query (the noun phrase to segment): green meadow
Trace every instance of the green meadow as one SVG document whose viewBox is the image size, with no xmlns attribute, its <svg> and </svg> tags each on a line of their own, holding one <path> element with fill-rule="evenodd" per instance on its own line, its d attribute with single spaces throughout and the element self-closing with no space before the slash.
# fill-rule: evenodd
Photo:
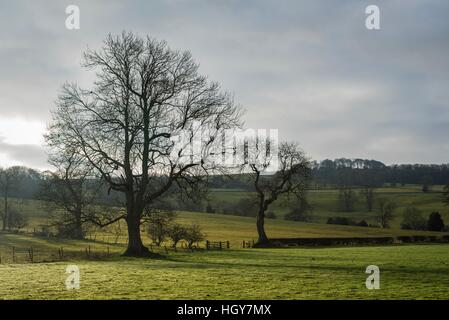
<svg viewBox="0 0 449 320">
<path fill-rule="evenodd" d="M 235 249 L 219 251 L 207 251 L 170 253 L 162 259 L 143 259 L 115 257 L 100 261 L 78 260 L 68 262 L 24 264 L 0 264 L 0 296 L 4 299 L 449 299 L 449 247 L 445 245 L 402 245 L 397 246 L 329 248 L 259 249 Z M 67 290 L 64 283 L 67 276 L 65 271 L 68 264 L 76 264 L 80 270 L 80 290 Z M 369 290 L 365 288 L 366 267 L 373 264 L 380 267 L 380 290 Z"/>
<path fill-rule="evenodd" d="M 89 235 L 89 239 L 81 241 L 36 237 L 29 233 L 48 221 L 48 215 L 43 204 L 33 200 L 12 199 L 12 203 L 30 218 L 30 225 L 21 233 L 0 233 L 0 299 L 7 299 L 449 299 L 449 244 L 398 244 L 381 246 L 325 247 L 303 247 L 271 249 L 242 249 L 241 242 L 256 240 L 255 218 L 195 212 L 177 212 L 177 222 L 187 225 L 197 223 L 201 225 L 209 241 L 230 241 L 231 249 L 209 251 L 202 249 L 191 252 L 181 248 L 176 250 L 152 247 L 153 251 L 160 253 L 162 257 L 158 259 L 124 257 L 120 255 L 125 249 L 126 235 L 119 236 L 117 242 L 108 230 L 99 230 Z M 412 235 L 442 235 L 423 231 L 408 231 L 399 229 L 402 208 L 412 205 L 418 207 L 426 215 L 432 211 L 440 211 L 445 221 L 449 222 L 448 208 L 442 204 L 440 190 L 436 189 L 428 193 L 421 193 L 418 187 L 406 186 L 398 188 L 384 188 L 377 191 L 380 196 L 394 199 L 398 204 L 397 214 L 392 228 L 387 229 L 332 225 L 324 224 L 327 218 L 333 216 L 347 216 L 356 220 L 363 219 L 374 221 L 373 213 L 366 212 L 363 208 L 363 203 L 358 203 L 356 212 L 345 213 L 336 211 L 337 192 L 333 190 L 309 191 L 309 198 L 314 207 L 313 223 L 286 221 L 281 218 L 288 208 L 281 204 L 274 207 L 278 219 L 266 219 L 266 229 L 269 237 L 358 237 Z M 65 286 L 66 266 L 74 264 L 81 268 L 80 290 L 67 290 Z M 364 286 L 367 275 L 364 271 L 368 265 L 377 265 L 380 269 L 380 290 L 369 290 Z M 211 196 L 224 201 L 233 201 L 249 196 L 246 192 L 239 190 L 213 190 Z M 29 248 L 33 249 L 33 263 L 29 258 Z M 145 244 L 150 245 L 150 239 L 143 233 Z M 63 258 L 58 255 L 61 247 L 65 250 Z M 85 254 L 88 247 L 92 255 Z"/>
<path fill-rule="evenodd" d="M 442 197 L 443 186 L 433 186 L 430 191 L 425 193 L 421 191 L 421 186 L 417 185 L 406 185 L 402 187 L 386 187 L 375 189 L 375 198 L 383 198 L 394 201 L 397 206 L 395 213 L 395 217 L 391 225 L 395 228 L 399 228 L 402 218 L 402 213 L 405 208 L 409 206 L 413 206 L 420 210 L 426 217 L 433 211 L 439 211 L 445 221 L 449 221 L 449 206 L 443 203 L 443 195 Z M 320 223 L 325 223 L 329 217 L 347 217 L 357 221 L 364 219 L 369 223 L 375 224 L 375 211 L 370 212 L 366 209 L 363 197 L 359 195 L 360 189 L 355 188 L 355 191 L 358 195 L 354 212 L 343 212 L 339 210 L 338 201 L 338 190 L 334 189 L 309 190 L 307 194 L 308 200 L 313 207 L 312 221 Z M 219 202 L 236 202 L 242 199 L 246 199 L 250 197 L 252 193 L 241 190 L 213 189 L 211 192 L 211 198 Z M 268 210 L 274 212 L 281 220 L 289 209 L 287 201 L 284 199 L 272 205 Z"/>
</svg>

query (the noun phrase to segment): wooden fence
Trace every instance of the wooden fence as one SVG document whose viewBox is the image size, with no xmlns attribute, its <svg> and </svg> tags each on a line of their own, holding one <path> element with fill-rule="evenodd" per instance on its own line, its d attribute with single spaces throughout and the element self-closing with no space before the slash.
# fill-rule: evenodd
<svg viewBox="0 0 449 320">
<path fill-rule="evenodd" d="M 118 250 L 112 251 L 109 246 L 107 247 L 96 247 L 90 245 L 77 249 L 60 247 L 56 249 L 52 249 L 39 247 L 19 247 L 15 246 L 7 247 L 0 247 L 0 264 L 11 263 L 27 263 L 50 262 L 66 261 L 72 259 L 83 259 L 100 260 L 108 258 L 115 254 L 119 254 Z M 184 252 L 192 252 L 200 250 L 219 250 L 230 249 L 231 246 L 230 241 L 212 241 L 206 240 L 204 246 L 204 247 L 197 243 L 190 247 L 184 243 L 177 247 L 164 245 L 160 246 L 156 246 L 150 243 L 149 248 L 151 252 L 156 252 L 166 254 L 173 252 L 183 251 Z"/>
<path fill-rule="evenodd" d="M 244 239 L 242 242 L 242 248 L 252 248 L 254 245 L 254 240 L 250 241 L 245 241 Z"/>
<path fill-rule="evenodd" d="M 24 263 L 47 262 L 51 262 L 64 261 L 75 258 L 98 259 L 104 259 L 110 257 L 111 253 L 109 247 L 100 249 L 98 248 L 94 251 L 90 245 L 82 249 L 65 251 L 64 247 L 60 247 L 56 250 L 52 250 L 48 249 L 31 247 L 27 248 L 14 246 L 7 248 L 4 247 L 0 249 L 0 264 L 9 263 Z"/>
<path fill-rule="evenodd" d="M 230 242 L 228 241 L 212 241 L 206 240 L 206 250 L 221 250 L 227 248 L 225 249 L 230 249 Z"/>
</svg>

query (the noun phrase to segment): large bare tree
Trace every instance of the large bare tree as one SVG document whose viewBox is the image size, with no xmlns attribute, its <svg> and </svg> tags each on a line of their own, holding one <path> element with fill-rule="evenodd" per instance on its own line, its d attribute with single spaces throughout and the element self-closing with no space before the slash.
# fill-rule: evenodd
<svg viewBox="0 0 449 320">
<path fill-rule="evenodd" d="M 88 162 L 108 185 L 110 189 L 123 193 L 126 199 L 126 219 L 129 239 L 126 255 L 140 256 L 150 254 L 141 241 L 140 226 L 144 213 L 174 185 L 191 190 L 212 170 L 219 170 L 217 162 L 207 160 L 209 148 L 218 142 L 223 130 L 240 125 L 240 108 L 234 104 L 232 97 L 227 92 L 222 92 L 218 84 L 199 74 L 198 67 L 189 52 L 174 51 L 164 42 L 123 32 L 120 36 L 109 35 L 100 50 L 88 50 L 84 55 L 83 66 L 96 71 L 96 81 L 90 89 L 83 89 L 74 84 L 65 84 L 62 88 L 46 140 L 51 148 L 63 150 L 72 147 Z M 209 128 L 206 135 L 202 135 L 202 144 L 192 147 L 198 128 Z M 184 138 L 177 142 L 175 138 L 183 134 Z"/>
<path fill-rule="evenodd" d="M 270 205 L 282 196 L 288 197 L 292 196 L 298 200 L 305 196 L 305 192 L 310 176 L 310 163 L 303 153 L 295 143 L 291 143 L 285 142 L 280 144 L 278 154 L 269 151 L 270 147 L 270 143 L 258 144 L 257 141 L 254 148 L 248 148 L 248 154 L 258 154 L 247 161 L 251 171 L 250 176 L 255 188 L 258 206 L 257 221 L 257 226 L 258 238 L 257 245 L 263 246 L 270 242 L 265 232 L 265 213 Z M 265 171 L 271 167 L 273 161 L 277 161 L 279 167 L 275 173 Z"/>
</svg>

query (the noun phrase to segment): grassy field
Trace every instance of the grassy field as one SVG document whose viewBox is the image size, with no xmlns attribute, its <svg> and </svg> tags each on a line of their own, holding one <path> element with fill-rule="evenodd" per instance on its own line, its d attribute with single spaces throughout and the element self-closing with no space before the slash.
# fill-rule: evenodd
<svg viewBox="0 0 449 320">
<path fill-rule="evenodd" d="M 231 250 L 188 252 L 179 248 L 176 253 L 170 249 L 167 255 L 164 249 L 153 249 L 163 254 L 163 259 L 136 259 L 119 256 L 125 249 L 125 234 L 115 244 L 112 235 L 103 230 L 90 234 L 91 240 L 80 241 L 42 238 L 24 234 L 0 233 L 0 299 L 449 299 L 449 245 L 441 244 L 402 245 L 351 247 L 267 249 L 241 249 L 241 241 L 256 240 L 255 218 L 192 212 L 178 212 L 177 221 L 183 224 L 199 223 L 210 241 L 231 241 Z M 354 237 L 442 234 L 400 230 L 397 223 L 390 229 L 369 228 L 286 221 L 281 219 L 267 219 L 266 226 L 268 237 Z M 447 218 L 447 209 L 440 204 L 438 192 L 424 194 L 413 187 L 379 189 L 383 196 L 391 196 L 402 206 L 413 204 L 425 211 L 439 210 Z M 315 215 L 320 218 L 344 214 L 335 211 L 336 191 L 310 191 L 311 199 L 315 206 Z M 47 214 L 44 207 L 38 201 L 13 199 L 12 203 L 31 218 L 28 231 L 47 222 Z M 68 291 L 65 287 L 65 270 L 68 264 L 77 264 L 81 271 L 81 289 Z M 368 265 L 378 265 L 381 271 L 381 290 L 367 290 L 365 286 L 366 277 L 365 270 Z M 232 201 L 245 196 L 242 191 L 215 191 L 215 196 Z M 34 263 L 29 262 L 28 248 L 34 248 Z M 348 214 L 365 218 L 367 214 L 362 210 Z M 64 248 L 65 255 L 62 259 L 57 254 L 60 247 Z M 92 255 L 89 259 L 84 251 L 90 246 L 92 250 Z M 144 241 L 148 246 L 151 242 L 144 234 Z M 15 252 L 15 261 L 12 260 L 12 246 Z"/>
<path fill-rule="evenodd" d="M 265 219 L 266 231 L 268 236 L 273 238 L 284 237 L 320 237 L 373 237 L 419 235 L 442 235 L 438 232 L 402 230 L 397 228 L 386 229 L 351 226 L 335 225 L 330 225 L 322 223 L 310 223 L 282 220 L 284 219 Z M 229 241 L 233 247 L 237 247 L 241 246 L 242 241 L 248 241 L 257 240 L 257 235 L 255 218 L 218 214 L 212 214 L 197 212 L 177 212 L 176 222 L 187 226 L 193 223 L 200 225 L 208 240 L 215 241 Z M 89 234 L 89 239 L 93 240 L 97 240 L 96 243 L 115 243 L 115 235 L 109 233 L 107 228 L 105 229 L 99 229 Z M 32 232 L 34 227 L 39 228 L 39 225 L 46 222 L 45 212 L 39 210 L 38 215 L 32 218 L 30 224 L 25 231 Z M 23 205 L 26 211 L 32 211 L 32 206 L 37 203 L 26 199 Z M 123 230 L 118 242 L 123 244 L 126 240 L 126 230 Z M 143 231 L 142 235 L 145 242 L 149 244 L 150 240 Z M 62 240 L 54 240 L 56 249 Z M 0 250 L 1 248 L 4 241 L 0 241 Z M 170 245 L 169 240 L 165 245 Z"/>
<path fill-rule="evenodd" d="M 422 211 L 423 215 L 427 217 L 432 211 L 439 211 L 443 218 L 449 225 L 449 206 L 442 202 L 442 186 L 433 186 L 431 192 L 423 193 L 420 186 L 416 185 L 407 185 L 403 187 L 389 187 L 376 189 L 376 198 L 385 198 L 393 201 L 397 204 L 397 208 L 395 212 L 395 217 L 391 224 L 393 228 L 400 228 L 403 210 L 409 206 L 415 207 Z M 338 209 L 338 191 L 334 189 L 327 190 L 310 190 L 308 193 L 308 200 L 313 205 L 312 221 L 318 223 L 325 223 L 329 217 L 348 217 L 358 222 L 363 219 L 372 224 L 376 224 L 375 211 L 369 212 L 365 209 L 363 200 L 360 196 L 353 212 L 343 212 Z M 48 215 L 45 208 L 40 201 L 24 199 L 10 199 L 11 204 L 16 207 L 31 218 L 29 229 L 48 222 Z M 248 198 L 251 194 L 245 190 L 225 189 L 212 189 L 211 194 L 211 199 L 219 202 L 236 203 L 240 200 Z M 286 201 L 281 199 L 268 210 L 275 212 L 279 220 L 282 220 L 284 215 L 289 209 Z"/>
<path fill-rule="evenodd" d="M 449 299 L 449 247 L 445 245 L 405 245 L 399 246 L 296 249 L 247 249 L 186 253 L 171 253 L 164 259 L 136 259 L 116 257 L 101 261 L 78 261 L 49 263 L 0 265 L 0 297 L 4 299 Z M 80 277 L 80 290 L 66 290 L 64 283 L 67 275 L 64 270 L 69 263 L 79 265 Z M 367 290 L 365 286 L 365 268 L 372 263 L 380 267 L 380 290 Z"/>
<path fill-rule="evenodd" d="M 442 199 L 442 186 L 433 186 L 430 192 L 424 193 L 421 190 L 421 186 L 415 185 L 407 185 L 402 187 L 391 187 L 379 188 L 375 190 L 376 198 L 384 198 L 393 201 L 397 204 L 396 215 L 395 219 L 391 223 L 392 227 L 399 228 L 401 223 L 403 210 L 409 206 L 413 206 L 419 209 L 426 217 L 433 211 L 439 211 L 445 221 L 449 221 L 449 206 L 443 203 Z M 310 190 L 308 193 L 308 199 L 313 208 L 313 213 L 312 218 L 314 222 L 325 223 L 329 217 L 348 217 L 358 222 L 364 219 L 369 223 L 376 223 L 375 212 L 368 212 L 365 207 L 363 197 L 359 196 L 353 212 L 343 212 L 339 210 L 338 201 L 338 192 L 335 188 L 325 190 Z M 214 189 L 211 193 L 211 198 L 219 202 L 235 203 L 242 199 L 248 198 L 252 193 L 240 190 Z M 284 200 L 280 201 L 272 205 L 269 210 L 274 212 L 281 219 L 289 209 Z M 356 189 L 356 194 L 360 191 Z"/>
</svg>

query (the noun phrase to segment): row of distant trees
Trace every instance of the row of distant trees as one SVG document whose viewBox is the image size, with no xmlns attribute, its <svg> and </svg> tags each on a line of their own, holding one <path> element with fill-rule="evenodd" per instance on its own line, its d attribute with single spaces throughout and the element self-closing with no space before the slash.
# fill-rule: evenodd
<svg viewBox="0 0 449 320">
<path fill-rule="evenodd" d="M 432 164 L 428 165 L 424 164 L 416 164 L 386 165 L 379 161 L 374 160 L 341 158 L 333 160 L 327 159 L 320 162 L 313 162 L 312 172 L 314 184 L 322 187 L 344 185 L 369 186 L 380 186 L 386 184 L 398 185 L 411 184 L 420 184 L 424 186 L 439 185 L 446 185 L 449 180 L 449 164 Z"/>
<path fill-rule="evenodd" d="M 333 188 L 341 186 L 374 187 L 379 187 L 386 184 L 394 186 L 400 186 L 408 184 L 414 184 L 421 185 L 424 192 L 429 191 L 432 185 L 446 185 L 449 180 L 449 164 L 433 164 L 429 165 L 423 164 L 414 164 L 386 165 L 379 161 L 363 159 L 353 159 L 342 158 L 333 160 L 311 161 L 311 182 L 310 186 L 313 188 Z M 236 188 L 249 190 L 253 190 L 253 187 L 243 176 L 239 179 L 235 179 L 229 180 L 224 177 L 218 176 L 212 178 L 210 182 L 211 186 L 217 188 Z"/>
</svg>

